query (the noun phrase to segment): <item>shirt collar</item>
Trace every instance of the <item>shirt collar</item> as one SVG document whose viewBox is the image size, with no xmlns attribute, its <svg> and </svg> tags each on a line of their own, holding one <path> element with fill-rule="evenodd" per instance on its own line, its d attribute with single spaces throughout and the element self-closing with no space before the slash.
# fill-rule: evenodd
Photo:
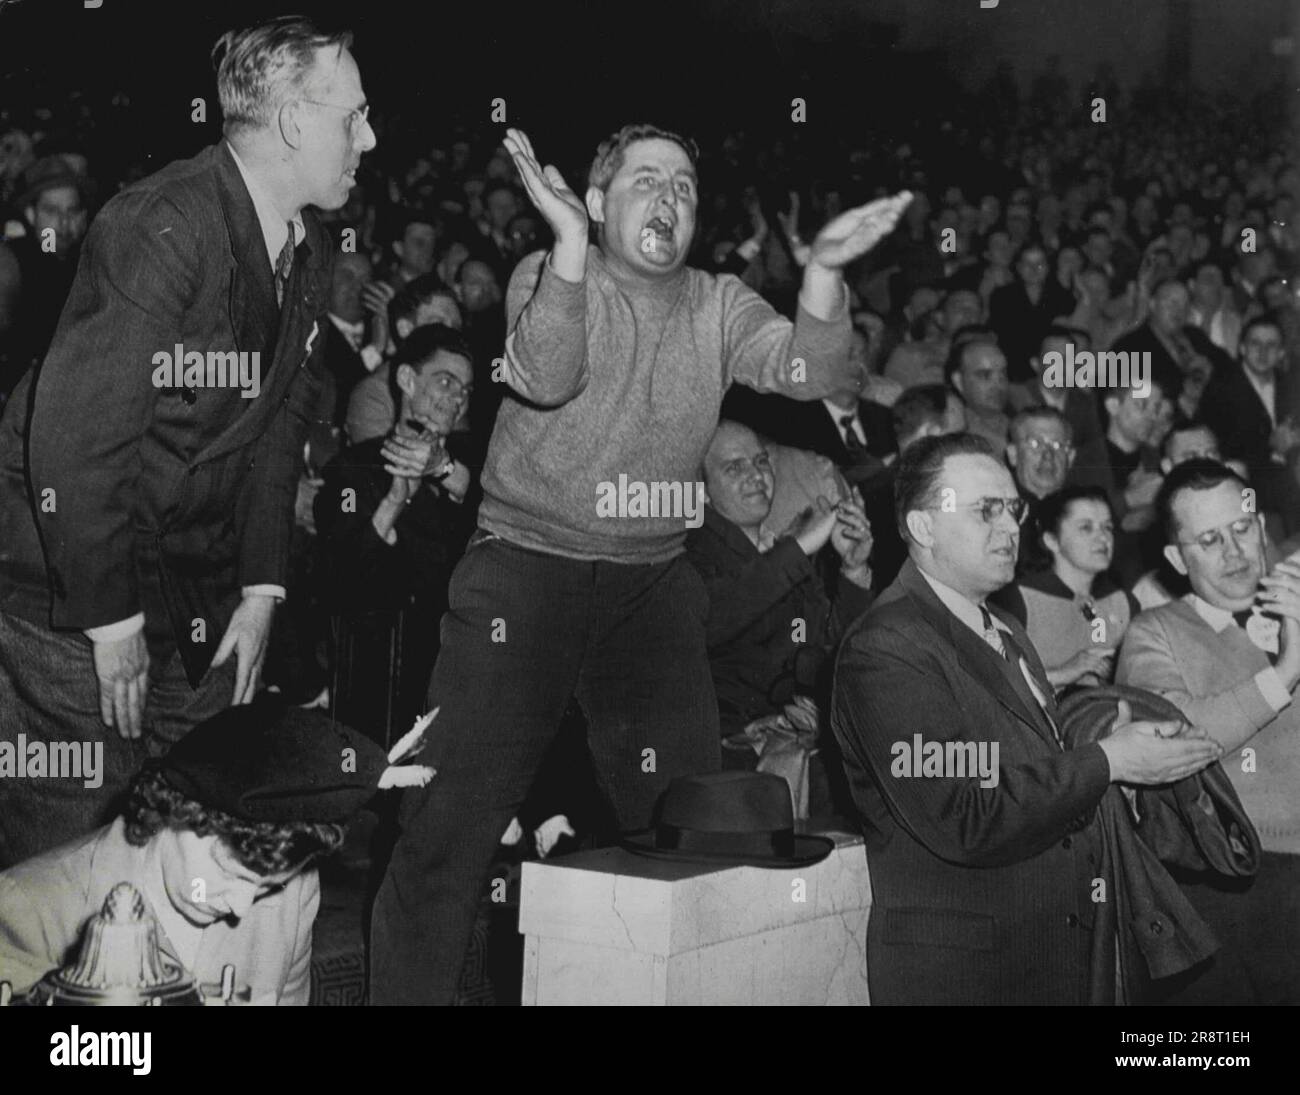
<svg viewBox="0 0 1300 1095">
<path fill-rule="evenodd" d="M 964 624 L 978 635 L 982 636 L 985 629 L 980 605 L 972 601 L 918 567 L 919 571 L 943 604 Z M 1009 630 L 990 612 L 995 627 L 1003 631 Z"/>
<path fill-rule="evenodd" d="M 232 146 L 227 142 L 227 147 L 238 169 L 252 200 L 267 249 L 270 266 L 274 270 L 279 255 L 285 244 L 288 234 L 287 222 L 280 216 L 265 189 L 250 173 Z M 305 237 L 305 227 L 300 211 L 292 219 L 295 249 Z"/>
<path fill-rule="evenodd" d="M 1185 598 L 1202 619 L 1217 633 L 1221 632 L 1230 626 L 1235 625 L 1235 618 L 1231 611 L 1213 605 L 1194 593 L 1188 593 Z"/>
<path fill-rule="evenodd" d="M 360 321 L 353 323 L 342 319 L 331 312 L 328 317 L 338 330 L 345 335 L 359 338 L 364 335 L 364 321 Z"/>
</svg>

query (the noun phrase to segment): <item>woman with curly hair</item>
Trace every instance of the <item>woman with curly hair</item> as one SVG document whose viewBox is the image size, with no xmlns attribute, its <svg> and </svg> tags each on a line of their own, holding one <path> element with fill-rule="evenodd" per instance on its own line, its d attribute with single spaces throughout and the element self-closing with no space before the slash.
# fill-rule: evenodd
<svg viewBox="0 0 1300 1095">
<path fill-rule="evenodd" d="M 123 814 L 106 827 L 0 873 L 0 978 L 22 993 L 73 956 L 84 926 L 118 882 L 131 882 L 157 921 L 160 948 L 202 985 L 219 983 L 224 965 L 234 965 L 237 983 L 249 987 L 251 1003 L 297 1005 L 309 1002 L 312 928 L 321 898 L 315 861 L 342 845 L 346 823 L 380 787 L 428 782 L 430 768 L 389 766 L 412 751 L 419 733 L 408 734 L 387 757 L 372 741 L 317 712 L 259 704 L 230 708 L 196 727 L 161 760 L 150 762 L 133 780 Z"/>
</svg>

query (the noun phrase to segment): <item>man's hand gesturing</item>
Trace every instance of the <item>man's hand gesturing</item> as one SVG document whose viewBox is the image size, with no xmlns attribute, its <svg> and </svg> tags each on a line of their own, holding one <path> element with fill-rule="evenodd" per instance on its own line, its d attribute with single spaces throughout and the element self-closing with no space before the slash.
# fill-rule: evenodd
<svg viewBox="0 0 1300 1095">
<path fill-rule="evenodd" d="M 588 223 L 586 209 L 582 200 L 567 184 L 556 167 L 549 164 L 543 168 L 536 157 L 529 139 L 521 130 L 512 128 L 507 130 L 503 143 L 512 158 L 531 201 L 553 231 L 556 241 L 552 256 L 552 267 L 564 280 L 581 281 L 584 274 Z"/>
<path fill-rule="evenodd" d="M 840 269 L 869 251 L 894 229 L 901 215 L 913 198 L 911 192 L 903 191 L 896 195 L 878 200 L 844 212 L 823 227 L 811 245 L 810 264 L 832 270 Z"/>
</svg>

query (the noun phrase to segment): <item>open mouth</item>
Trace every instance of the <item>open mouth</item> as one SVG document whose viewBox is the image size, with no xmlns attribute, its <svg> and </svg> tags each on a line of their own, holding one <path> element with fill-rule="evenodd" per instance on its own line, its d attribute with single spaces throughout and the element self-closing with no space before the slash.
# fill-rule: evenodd
<svg viewBox="0 0 1300 1095">
<path fill-rule="evenodd" d="M 668 218 L 661 216 L 654 216 L 644 226 L 652 231 L 656 239 L 671 242 L 675 237 L 675 224 Z"/>
</svg>

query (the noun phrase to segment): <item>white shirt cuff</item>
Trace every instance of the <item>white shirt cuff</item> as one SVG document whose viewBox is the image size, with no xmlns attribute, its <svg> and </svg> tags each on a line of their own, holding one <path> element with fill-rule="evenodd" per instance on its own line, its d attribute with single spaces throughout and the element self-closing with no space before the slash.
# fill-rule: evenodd
<svg viewBox="0 0 1300 1095">
<path fill-rule="evenodd" d="M 378 348 L 372 345 L 368 345 L 363 347 L 360 352 L 360 356 L 364 366 L 369 372 L 373 373 L 383 360 L 383 354 Z"/>
<path fill-rule="evenodd" d="M 736 252 L 742 260 L 748 263 L 753 261 L 758 255 L 762 249 L 762 245 L 756 238 L 750 238 L 742 243 L 736 248 Z"/>
<path fill-rule="evenodd" d="M 1275 712 L 1279 712 L 1291 703 L 1291 697 L 1282 680 L 1274 667 L 1270 666 L 1256 674 L 1254 679 L 1263 696 Z"/>
<path fill-rule="evenodd" d="M 83 633 L 93 642 L 100 643 L 117 641 L 135 634 L 143 629 L 145 621 L 145 615 L 141 612 L 129 618 L 114 623 L 87 629 Z"/>
<path fill-rule="evenodd" d="M 261 584 L 242 587 L 241 594 L 245 597 L 257 595 L 274 597 L 279 602 L 283 602 L 286 597 L 286 591 L 284 587 L 272 584 Z"/>
</svg>

